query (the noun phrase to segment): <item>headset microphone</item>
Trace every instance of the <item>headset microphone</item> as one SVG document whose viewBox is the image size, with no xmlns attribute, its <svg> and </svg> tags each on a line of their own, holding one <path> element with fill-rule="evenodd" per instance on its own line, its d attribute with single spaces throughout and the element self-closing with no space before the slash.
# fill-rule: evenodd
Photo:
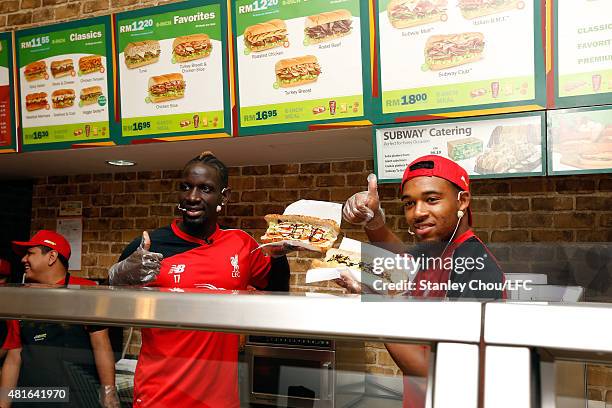
<svg viewBox="0 0 612 408">
<path fill-rule="evenodd" d="M 180 211 L 186 212 L 188 210 L 186 209 L 180 206 L 182 205 L 178 204 L 177 207 Z"/>
<path fill-rule="evenodd" d="M 408 233 L 411 235 L 415 235 L 415 233 L 409 229 L 411 228 L 409 226 L 408 228 Z"/>
</svg>

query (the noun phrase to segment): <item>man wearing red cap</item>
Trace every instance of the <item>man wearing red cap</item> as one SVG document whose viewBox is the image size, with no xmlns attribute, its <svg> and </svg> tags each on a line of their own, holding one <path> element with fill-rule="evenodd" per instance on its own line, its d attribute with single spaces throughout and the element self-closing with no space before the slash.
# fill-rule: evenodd
<svg viewBox="0 0 612 408">
<path fill-rule="evenodd" d="M 115 386 L 114 357 L 109 338 L 107 329 L 99 327 L 12 320 L 8 322 L 9 329 L 4 348 L 9 350 L 2 368 L 2 375 L 0 381 L 0 389 L 9 390 L 17 387 L 69 387 L 69 403 L 57 404 L 63 407 L 76 407 L 85 406 L 87 400 L 91 400 L 87 390 L 75 382 L 73 378 L 81 378 L 83 383 L 90 382 L 97 391 L 95 384 L 100 384 L 100 401 L 103 407 L 119 407 Z M 30 282 L 67 286 L 70 284 L 88 286 L 96 285 L 94 281 L 72 276 L 68 273 L 68 263 L 71 253 L 70 244 L 63 236 L 53 231 L 41 230 L 26 242 L 13 241 L 13 249 L 22 259 L 25 270 L 25 279 Z M 0 394 L 0 407 L 4 408 L 9 406 L 9 402 Z M 37 406 L 36 402 L 19 406 Z M 45 403 L 50 407 L 56 406 L 52 403 Z M 99 398 L 96 391 L 94 398 Z"/>
<path fill-rule="evenodd" d="M 471 229 L 472 217 L 470 206 L 470 183 L 468 173 L 455 162 L 441 156 L 429 155 L 418 158 L 408 165 L 402 178 L 400 193 L 409 233 L 415 237 L 417 242 L 416 250 L 404 250 L 416 258 L 441 260 L 425 264 L 434 266 L 420 268 L 414 277 L 412 289 L 409 294 L 415 297 L 438 298 L 505 298 L 505 292 L 500 288 L 505 280 L 503 273 L 494 257 Z M 397 248 L 403 245 L 401 241 L 385 224 L 385 215 L 380 205 L 375 175 L 368 176 L 368 191 L 357 193 L 348 199 L 343 209 L 343 218 L 351 224 L 363 225 L 370 242 L 384 246 Z M 428 349 L 421 346 L 412 345 L 386 344 L 387 349 L 405 376 L 404 387 L 404 408 L 424 407 L 424 390 L 408 380 L 407 376 L 427 377 L 429 354 Z M 340 284 L 355 292 L 361 292 L 361 285 L 344 275 Z"/>
</svg>

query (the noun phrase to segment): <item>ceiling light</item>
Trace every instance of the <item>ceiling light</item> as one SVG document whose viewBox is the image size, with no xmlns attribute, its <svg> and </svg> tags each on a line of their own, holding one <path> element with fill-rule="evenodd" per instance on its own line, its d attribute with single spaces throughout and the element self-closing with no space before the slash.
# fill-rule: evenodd
<svg viewBox="0 0 612 408">
<path fill-rule="evenodd" d="M 113 166 L 132 166 L 136 165 L 136 163 L 128 160 L 107 160 L 106 163 Z"/>
</svg>

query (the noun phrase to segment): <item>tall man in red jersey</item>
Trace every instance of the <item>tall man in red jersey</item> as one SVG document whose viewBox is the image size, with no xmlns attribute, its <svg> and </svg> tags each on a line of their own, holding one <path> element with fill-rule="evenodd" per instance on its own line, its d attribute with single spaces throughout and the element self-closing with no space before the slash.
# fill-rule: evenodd
<svg viewBox="0 0 612 408">
<path fill-rule="evenodd" d="M 471 198 L 468 173 L 455 162 L 441 156 L 429 155 L 414 160 L 405 170 L 401 184 L 401 198 L 410 234 L 415 236 L 417 243 L 416 250 L 407 250 L 416 257 L 426 257 L 430 259 L 452 260 L 452 262 L 440 262 L 435 265 L 452 265 L 452 268 L 442 267 L 421 268 L 414 277 L 415 289 L 409 294 L 415 297 L 493 299 L 505 298 L 504 290 L 483 290 L 478 288 L 478 283 L 502 285 L 505 280 L 503 273 L 494 257 L 471 229 L 472 215 L 469 207 Z M 375 176 L 368 176 L 368 191 L 355 194 L 348 199 L 343 209 L 343 218 L 351 224 L 363 225 L 370 242 L 397 248 L 402 246 L 402 242 L 385 224 L 385 216 L 380 204 Z M 429 355 L 428 349 L 423 346 L 387 343 L 386 347 L 394 360 L 405 375 L 404 388 L 404 408 L 424 408 L 424 390 L 408 380 L 408 376 L 417 377 L 427 377 Z M 351 291 L 360 293 L 360 285 L 347 276 L 339 283 Z M 464 290 L 440 290 L 438 283 L 465 283 Z M 474 260 L 467 267 L 466 259 Z"/>
<path fill-rule="evenodd" d="M 149 238 L 145 231 L 142 240 L 134 240 L 123 252 L 119 262 L 109 270 L 110 284 L 145 284 L 181 292 L 193 288 L 216 290 L 245 290 L 249 286 L 261 289 L 266 288 L 272 268 L 288 277 L 288 264 L 285 257 L 271 258 L 256 250 L 258 243 L 246 232 L 236 229 L 222 229 L 217 223 L 217 216 L 229 199 L 228 172 L 226 166 L 211 153 L 204 153 L 186 164 L 180 186 L 179 208 L 183 213 L 182 219 L 174 221 L 171 225 L 152 231 Z M 142 329 L 142 344 L 135 376 L 134 406 L 162 408 L 190 407 L 231 408 L 239 407 L 237 362 L 239 343 L 239 335 L 203 331 L 156 329 Z"/>
</svg>

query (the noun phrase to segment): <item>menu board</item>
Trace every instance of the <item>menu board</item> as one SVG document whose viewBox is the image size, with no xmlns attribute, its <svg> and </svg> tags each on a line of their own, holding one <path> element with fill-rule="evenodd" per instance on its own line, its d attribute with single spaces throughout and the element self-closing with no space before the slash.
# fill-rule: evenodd
<svg viewBox="0 0 612 408">
<path fill-rule="evenodd" d="M 370 105 L 369 98 L 364 98 L 364 90 L 370 89 L 370 61 L 368 33 L 369 26 L 367 2 L 358 0 L 273 0 L 267 1 L 235 0 L 233 9 L 238 91 L 238 123 L 241 135 L 273 131 L 306 129 L 308 123 L 319 122 L 344 121 L 363 118 Z"/>
<path fill-rule="evenodd" d="M 612 3 L 608 0 L 556 0 L 554 4 L 555 21 L 553 25 L 555 29 L 555 42 L 556 100 L 558 106 L 575 106 L 602 103 L 609 103 L 612 95 L 612 18 Z"/>
<path fill-rule="evenodd" d="M 0 151 L 15 151 L 16 146 L 15 137 L 14 110 L 13 88 L 10 86 L 14 82 L 13 78 L 12 51 L 12 38 L 11 33 L 0 33 Z"/>
<path fill-rule="evenodd" d="M 544 112 L 530 113 L 484 117 L 479 119 L 469 118 L 440 122 L 423 122 L 406 125 L 376 126 L 374 130 L 375 160 L 376 174 L 381 182 L 399 182 L 408 164 L 421 156 L 434 154 L 446 157 L 458 163 L 474 178 L 490 178 L 544 175 L 544 143 L 545 127 Z"/>
<path fill-rule="evenodd" d="M 111 137 L 113 106 L 112 65 L 110 16 L 95 18 L 20 31 L 16 32 L 17 63 L 19 75 L 19 100 L 21 115 L 21 137 L 24 150 L 32 150 L 68 147 L 73 144 L 107 140 Z"/>
<path fill-rule="evenodd" d="M 379 57 L 380 101 L 376 107 L 380 120 L 384 120 L 435 113 L 494 108 L 537 104 L 543 106 L 545 102 L 544 54 L 542 44 L 542 2 L 535 0 L 423 0 L 379 0 L 377 18 Z"/>
<path fill-rule="evenodd" d="M 192 1 L 187 2 L 117 14 L 116 19 L 117 59 L 121 100 L 120 104 L 122 137 L 131 139 L 162 135 L 166 136 L 199 135 L 220 136 L 229 133 L 231 118 L 229 104 L 227 45 L 227 24 L 225 1 L 210 2 Z"/>
<path fill-rule="evenodd" d="M 603 173 L 612 172 L 612 106 L 601 106 L 599 107 L 549 111 L 547 118 L 548 122 L 548 174 Z"/>
</svg>

